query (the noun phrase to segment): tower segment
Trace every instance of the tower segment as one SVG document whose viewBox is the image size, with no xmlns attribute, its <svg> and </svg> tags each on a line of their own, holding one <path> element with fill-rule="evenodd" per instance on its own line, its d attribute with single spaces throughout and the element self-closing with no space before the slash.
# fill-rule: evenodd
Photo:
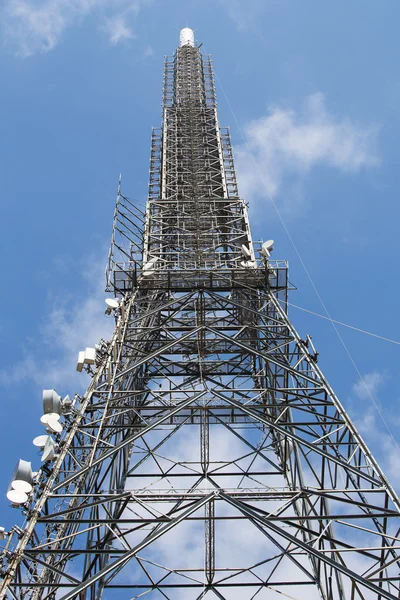
<svg viewBox="0 0 400 600">
<path fill-rule="evenodd" d="M 104 598 L 235 599 L 272 598 L 278 594 L 294 599 L 357 600 L 399 598 L 399 499 L 320 370 L 310 341 L 301 339 L 287 316 L 288 263 L 270 259 L 271 243 L 253 245 L 245 202 L 239 197 L 228 130 L 219 127 L 211 59 L 201 53 L 190 30 L 182 30 L 180 47 L 165 61 L 162 126 L 152 133 L 149 194 L 144 213 L 118 190 L 107 273 L 108 309 L 116 324 L 110 341 L 101 340 L 94 354 L 89 348 L 79 357 L 78 370 L 87 369 L 92 378 L 85 394 L 67 402 L 47 389 L 44 420 L 48 431 L 41 470 L 31 477 L 26 462 L 18 468 L 12 482 L 24 481 L 27 498 L 10 494 L 25 511 L 25 524 L 10 531 L 4 552 L 0 599 L 97 599 Z"/>
</svg>

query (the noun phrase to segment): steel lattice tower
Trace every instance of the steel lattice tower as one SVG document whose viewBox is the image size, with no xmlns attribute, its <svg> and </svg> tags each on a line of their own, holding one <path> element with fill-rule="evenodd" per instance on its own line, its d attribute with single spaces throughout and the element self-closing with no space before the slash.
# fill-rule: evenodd
<svg viewBox="0 0 400 600">
<path fill-rule="evenodd" d="M 25 505 L 26 521 L 23 529 L 14 528 L 5 549 L 0 599 L 130 599 L 137 598 L 198 599 L 275 598 L 279 592 L 285 597 L 332 600 L 399 599 L 400 501 L 320 370 L 311 346 L 300 338 L 287 316 L 288 271 L 286 261 L 273 261 L 252 242 L 245 202 L 239 197 L 228 131 L 219 128 L 211 60 L 194 45 L 191 30 L 183 30 L 180 48 L 165 62 L 162 127 L 152 135 L 149 194 L 145 214 L 118 191 L 108 269 L 108 288 L 118 301 L 112 309 L 116 325 L 111 341 L 99 344 L 87 391 L 64 408 L 62 433 L 55 433 L 55 449 L 37 475 L 32 493 Z"/>
</svg>

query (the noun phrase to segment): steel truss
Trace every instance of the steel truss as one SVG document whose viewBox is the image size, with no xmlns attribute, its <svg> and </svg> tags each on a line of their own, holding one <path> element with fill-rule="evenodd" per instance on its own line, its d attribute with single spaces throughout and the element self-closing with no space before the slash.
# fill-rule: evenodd
<svg viewBox="0 0 400 600">
<path fill-rule="evenodd" d="M 152 137 L 149 199 L 144 215 L 119 190 L 106 283 L 121 301 L 115 313 L 115 330 L 110 342 L 101 342 L 88 390 L 64 417 L 64 433 L 58 436 L 59 456 L 40 470 L 33 496 L 26 506 L 26 524 L 7 545 L 0 598 L 62 599 L 135 598 L 144 595 L 153 598 L 272 598 L 277 591 L 289 598 L 358 599 L 399 598 L 400 501 L 318 367 L 313 349 L 298 335 L 286 313 L 288 278 L 286 262 L 261 260 L 251 239 L 246 206 L 238 196 L 229 137 L 218 125 L 211 61 L 195 47 L 183 46 L 165 63 L 163 128 Z M 251 259 L 243 261 L 242 244 L 249 249 Z"/>
</svg>

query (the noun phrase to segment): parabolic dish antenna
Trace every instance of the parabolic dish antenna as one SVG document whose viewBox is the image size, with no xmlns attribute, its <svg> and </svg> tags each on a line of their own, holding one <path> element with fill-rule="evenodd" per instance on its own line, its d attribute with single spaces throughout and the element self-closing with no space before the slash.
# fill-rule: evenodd
<svg viewBox="0 0 400 600">
<path fill-rule="evenodd" d="M 47 423 L 47 425 L 53 432 L 57 433 L 61 433 L 63 429 L 62 425 L 61 424 L 58 420 L 54 419 L 49 419 Z"/>
<path fill-rule="evenodd" d="M 274 240 L 268 240 L 262 244 L 261 250 L 261 254 L 266 258 L 269 258 L 270 254 L 270 253 L 273 249 Z"/>
<path fill-rule="evenodd" d="M 43 425 L 47 425 L 50 419 L 52 421 L 57 421 L 60 419 L 60 415 L 56 413 L 48 413 L 41 416 L 40 420 Z"/>
<path fill-rule="evenodd" d="M 246 245 L 243 244 L 241 247 L 242 254 L 247 257 L 251 257 L 251 253 L 249 249 Z"/>
<path fill-rule="evenodd" d="M 47 439 L 50 437 L 47 435 L 42 435 L 35 437 L 33 441 L 34 446 L 38 447 L 39 448 L 44 448 L 45 444 L 46 446 Z"/>
<path fill-rule="evenodd" d="M 113 298 L 107 298 L 106 297 L 105 302 L 109 308 L 114 309 L 118 308 L 119 306 L 119 301 Z"/>
<path fill-rule="evenodd" d="M 12 502 L 14 504 L 23 504 L 28 501 L 28 497 L 26 493 L 12 489 L 7 492 L 7 496 L 8 500 Z"/>
<path fill-rule="evenodd" d="M 56 446 L 54 440 L 49 436 L 48 440 L 46 443 L 41 460 L 44 462 L 54 459 L 56 455 L 55 446 Z"/>
<path fill-rule="evenodd" d="M 42 462 L 46 462 L 49 460 L 54 460 L 56 454 L 54 451 L 54 446 L 48 446 L 48 447 L 44 449 L 42 457 Z"/>
<path fill-rule="evenodd" d="M 146 263 L 143 267 L 143 271 L 150 269 L 154 269 L 153 268 L 155 264 L 160 258 L 161 257 L 154 257 Z"/>
<path fill-rule="evenodd" d="M 23 480 L 17 479 L 12 481 L 11 482 L 11 486 L 15 491 L 20 492 L 27 494 L 31 492 L 33 488 L 31 484 L 28 482 Z"/>
<path fill-rule="evenodd" d="M 256 268 L 256 263 L 252 261 L 243 261 L 239 264 L 244 268 Z"/>
<path fill-rule="evenodd" d="M 274 240 L 270 239 L 272 240 L 266 240 L 268 241 L 264 242 L 262 246 L 269 250 L 270 252 L 273 248 L 274 242 Z"/>
</svg>

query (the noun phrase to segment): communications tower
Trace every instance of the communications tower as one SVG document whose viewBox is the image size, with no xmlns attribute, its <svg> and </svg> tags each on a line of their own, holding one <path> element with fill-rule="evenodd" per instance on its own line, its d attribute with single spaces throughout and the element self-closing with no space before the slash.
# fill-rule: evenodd
<svg viewBox="0 0 400 600">
<path fill-rule="evenodd" d="M 399 599 L 400 501 L 320 370 L 310 338 L 302 341 L 287 315 L 288 263 L 271 259 L 272 241 L 255 244 L 252 240 L 245 203 L 238 193 L 229 133 L 219 126 L 211 58 L 201 53 L 191 29 L 184 29 L 174 57 L 165 59 L 162 126 L 152 133 L 149 194 L 144 213 L 118 190 L 107 273 L 107 313 L 116 320 L 112 338 L 80 353 L 77 370 L 88 370 L 92 378 L 85 395 L 62 399 L 54 389 L 43 392 L 45 434 L 34 441 L 43 450 L 42 467 L 34 474 L 29 462 L 19 461 L 7 494 L 11 502 L 23 509 L 26 523 L 3 534 L 1 600 L 185 599 L 271 599 L 275 598 L 336 600 Z"/>
</svg>

